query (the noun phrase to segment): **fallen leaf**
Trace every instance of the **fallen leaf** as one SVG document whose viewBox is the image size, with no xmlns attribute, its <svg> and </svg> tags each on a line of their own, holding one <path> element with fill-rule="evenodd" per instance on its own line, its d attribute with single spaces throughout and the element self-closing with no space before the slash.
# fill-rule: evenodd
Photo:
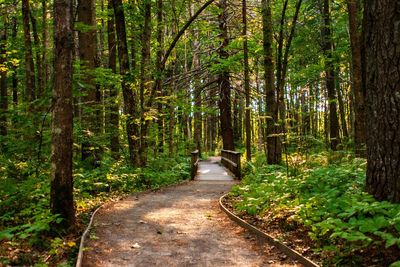
<svg viewBox="0 0 400 267">
<path fill-rule="evenodd" d="M 141 247 L 138 243 L 136 243 L 132 245 L 131 248 L 137 249 Z"/>
</svg>

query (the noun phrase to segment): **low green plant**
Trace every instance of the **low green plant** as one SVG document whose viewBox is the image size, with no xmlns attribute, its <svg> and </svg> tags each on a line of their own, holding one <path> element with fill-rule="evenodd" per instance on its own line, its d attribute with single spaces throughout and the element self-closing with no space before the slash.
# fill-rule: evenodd
<svg viewBox="0 0 400 267">
<path fill-rule="evenodd" d="M 344 263 L 352 265 L 344 259 L 348 256 L 353 255 L 354 251 L 365 251 L 372 248 L 395 249 L 400 248 L 400 205 L 382 201 L 378 201 L 364 191 L 366 160 L 355 158 L 351 154 L 343 152 L 329 153 L 325 152 L 309 155 L 307 161 L 303 155 L 296 153 L 289 156 L 298 162 L 289 166 L 289 177 L 285 166 L 266 166 L 264 156 L 257 156 L 254 162 L 248 164 L 244 167 L 245 177 L 242 183 L 232 189 L 231 195 L 235 197 L 234 208 L 240 212 L 245 212 L 251 215 L 268 218 L 269 222 L 277 221 L 283 221 L 287 227 L 291 225 L 295 228 L 299 225 L 307 229 L 310 237 L 315 241 L 321 252 L 328 251 L 334 252 L 334 264 Z"/>
</svg>

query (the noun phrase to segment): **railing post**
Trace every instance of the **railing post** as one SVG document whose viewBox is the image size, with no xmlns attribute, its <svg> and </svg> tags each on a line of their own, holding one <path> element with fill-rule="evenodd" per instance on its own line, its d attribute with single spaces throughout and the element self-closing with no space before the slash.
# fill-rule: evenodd
<svg viewBox="0 0 400 267">
<path fill-rule="evenodd" d="M 196 150 L 192 152 L 191 153 L 191 179 L 193 180 L 195 177 L 197 173 L 198 169 L 199 153 L 199 152 L 200 151 Z"/>
<path fill-rule="evenodd" d="M 236 178 L 241 179 L 241 172 L 240 159 L 241 155 L 239 152 L 226 150 L 221 150 L 221 163 L 233 173 L 236 177 Z"/>
<path fill-rule="evenodd" d="M 241 175 L 241 154 L 239 153 L 237 153 L 236 161 L 237 167 L 236 171 L 236 175 L 239 180 L 242 178 Z"/>
</svg>

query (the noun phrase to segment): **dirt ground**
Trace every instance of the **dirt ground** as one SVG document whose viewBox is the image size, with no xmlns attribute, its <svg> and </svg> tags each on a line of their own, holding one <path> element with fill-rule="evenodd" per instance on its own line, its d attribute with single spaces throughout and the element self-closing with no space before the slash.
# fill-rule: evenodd
<svg viewBox="0 0 400 267">
<path fill-rule="evenodd" d="M 97 213 L 90 235 L 85 244 L 83 266 L 219 266 L 302 266 L 288 258 L 276 249 L 264 243 L 232 222 L 219 208 L 218 203 L 219 197 L 229 190 L 234 181 L 193 181 L 182 185 L 166 188 L 156 192 L 141 194 L 107 205 Z"/>
</svg>

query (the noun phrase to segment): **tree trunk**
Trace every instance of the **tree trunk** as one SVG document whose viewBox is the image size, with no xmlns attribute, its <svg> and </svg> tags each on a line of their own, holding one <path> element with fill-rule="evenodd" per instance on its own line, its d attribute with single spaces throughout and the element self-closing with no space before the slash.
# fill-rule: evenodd
<svg viewBox="0 0 400 267">
<path fill-rule="evenodd" d="M 37 21 L 33 14 L 31 10 L 30 10 L 29 14 L 32 26 L 33 38 L 36 52 L 35 53 L 37 73 L 37 88 L 36 97 L 40 99 L 42 95 L 44 90 L 43 87 L 43 80 L 44 74 L 43 69 L 42 60 L 40 52 L 40 43 L 39 36 L 37 28 Z"/>
<path fill-rule="evenodd" d="M 94 138 L 100 131 L 99 104 L 98 94 L 96 86 L 94 71 L 96 67 L 97 54 L 96 51 L 97 47 L 96 28 L 96 19 L 95 0 L 78 0 L 78 19 L 82 28 L 79 32 L 79 56 L 83 69 L 84 78 L 83 79 L 84 86 L 83 91 L 82 103 L 83 108 L 82 113 L 82 126 L 84 138 L 82 145 L 82 160 L 88 160 L 93 167 L 99 156 L 99 149 L 94 142 Z"/>
<path fill-rule="evenodd" d="M 203 122 L 202 113 L 202 91 L 200 79 L 198 77 L 194 77 L 193 86 L 194 84 L 194 93 L 193 91 L 194 97 L 194 141 L 196 148 L 199 152 L 199 155 L 201 155 L 203 149 L 202 145 L 203 133 L 202 120 Z M 199 30 L 195 29 L 192 31 L 193 35 L 192 48 L 193 53 L 192 58 L 192 70 L 197 71 L 201 67 L 200 64 L 199 49 L 200 51 L 199 36 L 198 31 Z"/>
<path fill-rule="evenodd" d="M 15 108 L 18 104 L 18 80 L 17 76 L 18 66 L 13 66 L 12 83 L 12 94 L 13 104 Z M 13 17 L 12 22 L 12 38 L 14 42 L 17 40 L 17 18 L 15 17 Z"/>
<path fill-rule="evenodd" d="M 26 92 L 25 99 L 29 102 L 34 101 L 36 92 L 35 87 L 35 72 L 33 59 L 32 44 L 31 38 L 29 18 L 30 14 L 30 7 L 29 0 L 22 0 L 22 7 L 23 25 L 24 33 L 25 55 L 25 66 Z"/>
<path fill-rule="evenodd" d="M 267 144 L 267 162 L 270 164 L 279 164 L 281 161 L 281 138 L 277 135 L 279 127 L 275 125 L 278 123 L 277 100 L 275 92 L 274 72 L 273 51 L 273 38 L 271 0 L 262 0 L 263 37 L 264 63 L 265 98 L 266 97 L 265 105 L 266 103 L 265 111 L 267 118 L 266 138 Z"/>
<path fill-rule="evenodd" d="M 109 94 L 109 127 L 107 127 L 110 134 L 110 148 L 112 155 L 114 159 L 119 159 L 119 149 L 120 145 L 119 136 L 119 106 L 116 101 L 118 96 L 118 91 L 117 86 L 111 86 Z M 108 43 L 109 59 L 108 66 L 115 75 L 117 71 L 116 68 L 117 45 L 115 35 L 115 21 L 111 0 L 108 0 L 108 8 L 109 14 L 107 23 Z"/>
<path fill-rule="evenodd" d="M 337 77 L 336 82 L 337 97 L 338 99 L 339 109 L 341 125 L 343 136 L 344 138 L 348 138 L 349 137 L 346 119 L 345 105 L 344 104 L 343 98 L 342 91 L 339 79 Z M 335 75 L 338 75 L 339 71 L 340 70 L 336 70 Z"/>
<path fill-rule="evenodd" d="M 49 46 L 48 33 L 47 17 L 48 17 L 47 1 L 46 0 L 42 0 L 42 22 L 43 26 L 42 35 L 42 51 L 41 60 L 43 65 L 43 69 L 42 71 L 43 75 L 42 80 L 42 89 L 45 90 L 47 89 L 47 85 L 49 78 L 49 65 L 47 61 L 47 50 Z"/>
<path fill-rule="evenodd" d="M 127 76 L 129 72 L 129 59 L 127 43 L 126 37 L 125 18 L 122 2 L 122 0 L 112 0 L 112 4 L 114 9 L 115 20 L 116 24 L 116 29 L 118 44 L 118 52 L 120 68 L 120 73 L 122 77 L 122 88 L 124 103 L 124 112 L 126 116 L 126 127 L 128 143 L 129 149 L 130 161 L 133 166 L 139 166 L 140 160 L 139 162 L 138 139 L 139 133 L 138 128 L 138 124 L 134 122 L 137 117 L 137 108 L 136 99 L 134 94 L 129 85 Z"/>
<path fill-rule="evenodd" d="M 239 92 L 235 90 L 233 93 L 233 125 L 234 139 L 234 143 L 237 144 L 237 143 L 241 143 L 242 139 L 241 132 L 241 127 L 242 127 L 240 119 L 241 109 L 240 97 L 240 93 Z"/>
<path fill-rule="evenodd" d="M 151 89 L 149 76 L 150 72 L 150 67 L 151 27 L 151 0 L 145 0 L 143 4 L 144 14 L 144 23 L 141 41 L 142 46 L 141 57 L 140 80 L 140 105 L 141 117 L 140 146 L 139 150 L 140 160 L 140 165 L 144 167 L 147 163 L 147 151 L 148 143 L 147 130 L 149 121 L 146 117 L 147 108 L 145 101 L 145 92 L 150 92 Z"/>
<path fill-rule="evenodd" d="M 251 162 L 251 121 L 250 98 L 250 88 L 249 65 L 248 47 L 247 28 L 247 5 L 246 0 L 242 0 L 242 12 L 243 32 L 244 44 L 243 42 L 244 64 L 244 78 L 245 100 L 245 122 L 246 144 L 246 160 Z"/>
<path fill-rule="evenodd" d="M 162 83 L 161 64 L 164 51 L 163 50 L 164 43 L 163 20 L 163 0 L 157 0 L 157 47 L 156 70 L 156 75 L 155 79 L 158 95 L 160 99 L 157 104 L 158 114 L 159 114 L 157 122 L 158 132 L 158 152 L 163 153 L 164 149 L 164 120 L 163 109 L 162 98 L 164 94 L 163 92 Z"/>
<path fill-rule="evenodd" d="M 362 58 L 361 23 L 359 16 L 361 5 L 359 0 L 347 0 L 348 7 L 350 40 L 352 55 L 352 87 L 354 94 L 354 134 L 354 138 L 356 153 L 359 156 L 365 156 L 366 133 L 365 102 L 365 89 L 363 84 L 362 69 Z"/>
<path fill-rule="evenodd" d="M 61 226 L 66 227 L 74 226 L 75 221 L 75 212 L 73 196 L 72 157 L 73 151 L 72 147 L 73 121 L 73 115 L 72 78 L 72 63 L 74 46 L 73 31 L 73 25 L 72 0 L 54 0 L 54 25 L 55 47 L 55 60 L 54 64 L 55 70 L 53 93 L 52 147 L 52 167 L 51 196 L 50 203 L 52 214 L 58 214 L 64 219 Z"/>
<path fill-rule="evenodd" d="M 220 95 L 219 102 L 220 118 L 221 128 L 221 132 L 223 145 L 223 149 L 230 150 L 234 150 L 234 139 L 232 125 L 231 102 L 231 87 L 229 77 L 229 70 L 223 69 L 218 75 L 218 82 Z M 229 40 L 227 22 L 228 17 L 227 6 L 227 0 L 219 0 L 220 13 L 218 17 L 221 43 L 218 52 L 219 56 L 221 60 L 225 60 L 230 56 L 226 50 L 226 49 L 229 44 Z"/>
<path fill-rule="evenodd" d="M 365 2 L 364 29 L 365 60 L 366 64 L 365 69 L 366 87 L 367 127 L 368 131 L 367 148 L 367 169 L 366 190 L 380 200 L 386 199 L 395 202 L 400 202 L 400 130 L 400 82 L 400 14 L 398 1 L 384 0 L 371 0 Z"/>
<path fill-rule="evenodd" d="M 339 124 L 337 112 L 337 99 L 335 89 L 335 72 L 333 58 L 333 47 L 331 30 L 330 11 L 330 4 L 329 0 L 323 0 L 323 16 L 322 39 L 322 47 L 325 57 L 326 89 L 327 87 L 329 114 L 329 120 L 330 146 L 332 150 L 336 150 L 339 143 Z"/>
<path fill-rule="evenodd" d="M 7 78 L 7 68 L 0 68 L 0 136 L 7 136 L 7 121 L 8 105 L 8 101 Z M 6 25 L 0 34 L 0 66 L 5 66 L 7 59 L 7 52 L 6 48 L 7 44 L 7 28 Z"/>
</svg>

